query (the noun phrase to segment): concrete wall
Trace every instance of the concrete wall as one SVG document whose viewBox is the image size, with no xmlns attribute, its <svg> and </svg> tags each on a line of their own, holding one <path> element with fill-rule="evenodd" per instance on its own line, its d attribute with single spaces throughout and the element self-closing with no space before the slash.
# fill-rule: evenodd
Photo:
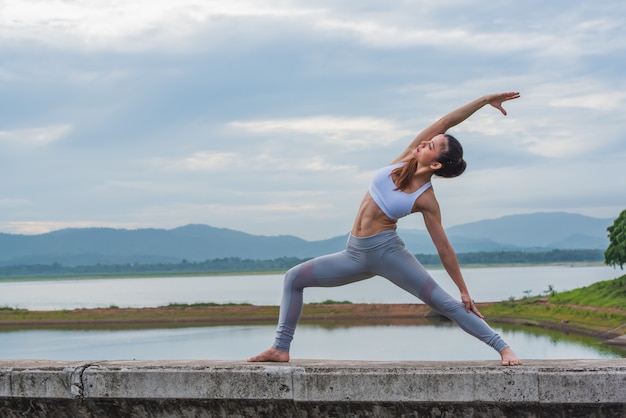
<svg viewBox="0 0 626 418">
<path fill-rule="evenodd" d="M 526 361 L 522 367 L 506 368 L 495 362 L 384 362 L 297 360 L 284 364 L 235 362 L 231 361 L 121 361 L 68 362 L 24 360 L 20 361 L 0 361 L 0 414 L 3 418 L 25 417 L 330 417 L 626 417 L 626 359 L 605 360 L 564 360 Z"/>
</svg>

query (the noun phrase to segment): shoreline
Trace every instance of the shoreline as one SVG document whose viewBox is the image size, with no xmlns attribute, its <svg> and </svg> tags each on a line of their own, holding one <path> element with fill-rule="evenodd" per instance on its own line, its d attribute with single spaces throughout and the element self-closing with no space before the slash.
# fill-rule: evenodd
<svg viewBox="0 0 626 418">
<path fill-rule="evenodd" d="M 94 274 L 60 275 L 24 276 L 0 276 L 0 283 L 4 282 L 8 283 L 12 282 L 39 281 L 91 280 L 112 279 L 170 278 L 203 277 L 257 275 L 283 275 L 286 270 L 277 270 L 273 271 L 249 271 L 227 272 L 200 272 L 182 273 L 178 272 L 166 273 L 130 273 Z M 604 262 L 587 261 L 585 262 L 565 262 L 543 263 L 513 263 L 491 264 L 469 264 L 461 265 L 462 269 L 487 268 L 535 267 L 558 266 L 565 266 L 574 268 L 583 267 L 592 267 L 605 266 Z M 425 264 L 424 267 L 428 270 L 443 270 L 443 266 L 439 264 Z"/>
</svg>

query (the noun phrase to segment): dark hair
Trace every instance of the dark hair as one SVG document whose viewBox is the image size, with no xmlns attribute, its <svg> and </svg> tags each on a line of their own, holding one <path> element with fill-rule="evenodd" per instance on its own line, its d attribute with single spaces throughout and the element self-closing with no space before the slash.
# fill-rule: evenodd
<svg viewBox="0 0 626 418">
<path fill-rule="evenodd" d="M 467 164 L 463 159 L 463 150 L 459 140 L 448 134 L 444 134 L 448 142 L 446 150 L 441 152 L 437 160 L 443 166 L 434 172 L 435 175 L 448 178 L 456 177 L 462 174 L 465 170 Z M 412 178 L 418 167 L 417 159 L 413 157 L 407 163 L 400 167 L 396 168 L 392 171 L 392 175 L 395 179 L 394 183 L 398 187 L 394 190 L 404 190 L 411 184 Z"/>
<path fill-rule="evenodd" d="M 465 171 L 467 164 L 465 160 L 463 160 L 463 149 L 459 141 L 451 135 L 447 134 L 444 134 L 448 142 L 446 150 L 441 152 L 437 161 L 441 163 L 442 167 L 435 171 L 434 174 L 441 177 L 450 178 L 456 177 L 460 175 Z"/>
</svg>

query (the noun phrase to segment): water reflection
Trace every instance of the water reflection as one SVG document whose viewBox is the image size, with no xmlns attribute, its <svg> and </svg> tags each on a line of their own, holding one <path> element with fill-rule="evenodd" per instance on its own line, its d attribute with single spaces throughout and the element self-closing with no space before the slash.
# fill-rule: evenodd
<svg viewBox="0 0 626 418">
<path fill-rule="evenodd" d="M 7 359 L 91 360 L 121 360 L 126 359 L 149 360 L 187 359 L 242 360 L 269 346 L 273 337 L 275 325 L 195 326 L 187 324 L 182 327 L 170 324 L 172 326 L 148 329 L 112 328 L 23 330 L 1 332 L 0 358 Z M 292 358 L 387 361 L 497 360 L 497 354 L 490 348 L 466 334 L 449 321 L 433 318 L 418 318 L 414 320 L 390 320 L 367 324 L 358 321 L 304 322 L 298 327 L 292 349 Z M 523 359 L 593 359 L 626 357 L 626 351 L 616 347 L 604 345 L 599 339 L 526 326 L 495 325 L 494 329 L 503 336 Z"/>
<path fill-rule="evenodd" d="M 558 350 L 558 346 L 564 343 L 586 347 L 612 358 L 626 358 L 626 350 L 621 348 L 604 344 L 602 340 L 594 337 L 529 326 L 514 325 L 508 324 L 502 324 L 497 326 L 508 334 L 513 336 L 517 333 L 523 333 L 523 338 L 535 346 L 544 344 L 551 349 Z M 513 345 L 512 340 L 509 344 Z"/>
</svg>

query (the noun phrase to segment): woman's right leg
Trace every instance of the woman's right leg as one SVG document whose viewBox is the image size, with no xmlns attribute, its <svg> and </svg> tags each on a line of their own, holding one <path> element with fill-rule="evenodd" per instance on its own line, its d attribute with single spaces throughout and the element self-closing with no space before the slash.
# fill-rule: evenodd
<svg viewBox="0 0 626 418">
<path fill-rule="evenodd" d="M 307 287 L 335 287 L 359 281 L 372 276 L 369 272 L 364 271 L 365 265 L 358 260 L 358 254 L 350 254 L 347 250 L 337 253 L 316 258 L 305 262 L 289 270 L 285 276 L 283 294 L 280 309 L 279 319 L 275 341 L 273 347 L 279 350 L 288 352 L 294 335 L 297 323 L 301 315 L 303 303 L 303 290 Z"/>
<path fill-rule="evenodd" d="M 332 287 L 344 285 L 365 279 L 372 276 L 371 272 L 366 271 L 365 258 L 358 252 L 348 249 L 341 252 L 316 258 L 305 262 L 290 269 L 285 275 L 284 286 L 280 309 L 278 325 L 274 344 L 271 348 L 254 357 L 247 361 L 288 361 L 290 345 L 299 319 L 301 315 L 303 303 L 303 290 L 307 287 Z"/>
</svg>

